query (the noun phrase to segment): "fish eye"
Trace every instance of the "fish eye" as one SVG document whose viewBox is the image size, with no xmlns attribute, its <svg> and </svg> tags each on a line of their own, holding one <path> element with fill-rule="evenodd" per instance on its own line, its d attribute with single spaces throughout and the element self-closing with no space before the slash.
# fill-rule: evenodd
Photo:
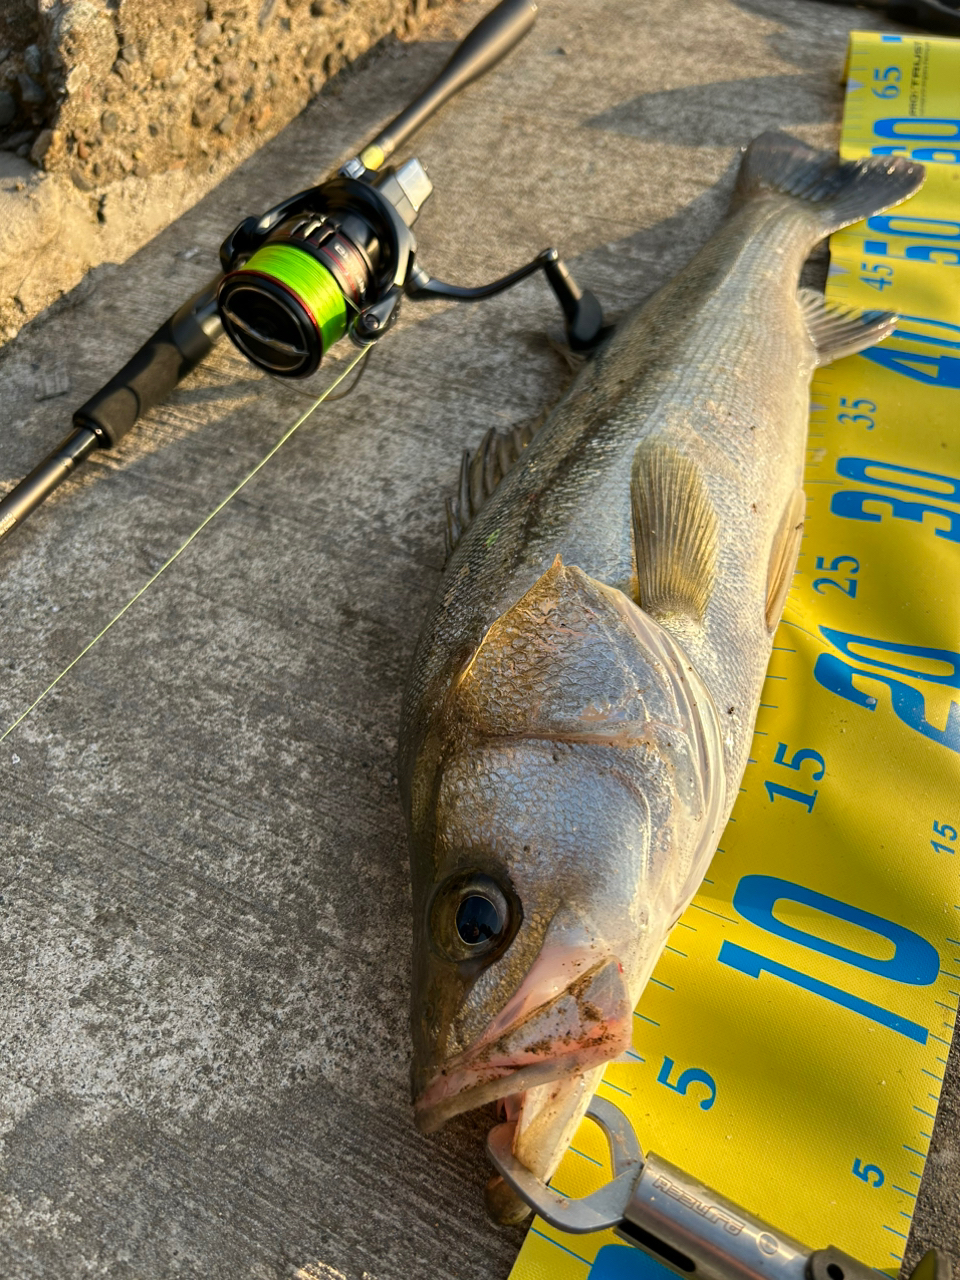
<svg viewBox="0 0 960 1280">
<path fill-rule="evenodd" d="M 456 929 L 463 943 L 467 945 L 482 945 L 500 936 L 504 923 L 497 905 L 486 896 L 476 893 L 470 893 L 467 897 L 463 898 L 456 913 Z"/>
<path fill-rule="evenodd" d="M 456 874 L 437 887 L 430 909 L 430 929 L 434 945 L 448 959 L 458 962 L 487 962 L 502 953 L 514 937 L 522 916 L 519 904 L 511 891 L 503 888 L 494 878 L 477 871 Z"/>
</svg>

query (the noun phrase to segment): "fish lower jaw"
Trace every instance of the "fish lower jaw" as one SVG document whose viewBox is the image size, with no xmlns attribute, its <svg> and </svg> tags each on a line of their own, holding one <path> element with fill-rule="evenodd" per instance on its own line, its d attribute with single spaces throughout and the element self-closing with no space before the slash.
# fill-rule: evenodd
<svg viewBox="0 0 960 1280">
<path fill-rule="evenodd" d="M 415 1102 L 416 1123 L 423 1133 L 433 1132 L 453 1116 L 548 1083 L 587 1072 L 620 1055 L 631 1043 L 633 1005 L 618 961 L 606 959 L 554 999 L 524 1015 L 517 1023 L 479 1041 L 443 1065 L 432 1077 Z"/>
</svg>

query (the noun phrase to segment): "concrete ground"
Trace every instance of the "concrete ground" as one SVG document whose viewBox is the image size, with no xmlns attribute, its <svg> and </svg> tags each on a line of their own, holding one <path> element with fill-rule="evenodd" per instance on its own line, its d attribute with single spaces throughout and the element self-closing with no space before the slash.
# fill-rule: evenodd
<svg viewBox="0 0 960 1280">
<path fill-rule="evenodd" d="M 566 370 L 541 333 L 558 319 L 545 285 L 537 281 L 477 307 L 410 305 L 353 396 L 321 410 L 0 750 L 0 985 L 0 1276 L 407 1278 L 507 1276 L 521 1235 L 492 1227 L 482 1211 L 484 1117 L 461 1119 L 430 1140 L 415 1133 L 407 1098 L 409 893 L 394 763 L 400 693 L 418 629 L 443 564 L 442 508 L 462 451 L 488 428 L 528 420 L 557 394 Z M 473 284 L 508 270 L 553 243 L 614 315 L 669 277 L 719 220 L 737 147 L 774 124 L 826 146 L 837 139 L 846 31 L 881 24 L 868 13 L 801 0 L 544 0 L 537 28 L 509 60 L 423 130 L 416 146 L 437 188 L 420 221 L 421 261 L 436 275 Z M 264 454 L 305 403 L 291 387 L 263 379 L 225 346 L 114 453 L 100 455 L 0 548 L 0 722 L 9 724 Z M 238 219 L 317 179 L 400 107 L 447 56 L 448 43 L 416 43 L 352 79 L 340 98 L 324 98 L 120 269 L 101 268 L 3 350 L 0 485 L 10 486 L 65 434 L 70 414 L 215 267 L 218 243 Z M 939 1241 L 960 1264 L 960 1065 L 954 1046 L 906 1260 Z M 462 33 L 486 6 L 469 2 L 451 20 Z"/>
</svg>

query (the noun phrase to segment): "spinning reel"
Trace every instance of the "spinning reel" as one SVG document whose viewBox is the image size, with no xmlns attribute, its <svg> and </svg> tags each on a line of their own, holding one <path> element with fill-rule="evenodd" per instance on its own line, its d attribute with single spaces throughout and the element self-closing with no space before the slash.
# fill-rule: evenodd
<svg viewBox="0 0 960 1280">
<path fill-rule="evenodd" d="M 288 199 L 259 218 L 246 218 L 225 241 L 220 251 L 224 274 L 216 297 L 225 333 L 250 360 L 274 375 L 296 378 L 312 375 L 326 351 L 346 334 L 360 347 L 376 342 L 395 322 L 404 295 L 415 300 L 443 298 L 467 301 L 491 297 L 542 269 L 563 310 L 568 341 L 573 351 L 587 351 L 598 342 L 604 325 L 601 309 L 592 292 L 579 290 L 555 249 L 547 249 L 519 270 L 481 287 L 467 288 L 434 280 L 416 262 L 416 241 L 411 229 L 433 187 L 418 159 L 378 173 L 357 157 L 342 169 L 339 177 Z"/>
<path fill-rule="evenodd" d="M 605 336 L 601 308 L 592 293 L 579 290 L 554 248 L 509 275 L 474 289 L 433 280 L 416 262 L 417 246 L 412 227 L 433 186 L 417 159 L 384 169 L 385 162 L 450 97 L 497 63 L 530 30 L 537 12 L 534 0 L 502 0 L 463 40 L 435 81 L 332 179 L 291 197 L 260 216 L 245 219 L 223 243 L 220 254 L 223 271 L 180 307 L 102 389 L 74 413 L 72 434 L 0 502 L 0 539 L 17 526 L 93 451 L 117 444 L 143 414 L 159 403 L 204 359 L 225 332 L 249 360 L 276 377 L 306 378 L 316 371 L 325 353 L 346 335 L 362 348 L 376 342 L 395 323 L 402 298 L 476 300 L 495 295 L 542 269 L 564 312 L 567 338 L 573 351 L 587 352 Z"/>
</svg>

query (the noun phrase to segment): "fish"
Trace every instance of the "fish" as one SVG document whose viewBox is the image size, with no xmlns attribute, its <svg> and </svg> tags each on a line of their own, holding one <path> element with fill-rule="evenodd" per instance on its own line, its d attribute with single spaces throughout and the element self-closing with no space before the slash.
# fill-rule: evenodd
<svg viewBox="0 0 960 1280">
<path fill-rule="evenodd" d="M 552 1177 L 609 1063 L 631 1049 L 634 1010 L 672 928 L 696 892 L 709 866 L 745 770 L 773 639 L 791 584 L 802 538 L 809 385 L 815 368 L 880 342 L 897 324 L 892 312 L 838 306 L 798 284 L 804 260 L 826 235 L 907 199 L 923 184 L 923 166 L 899 156 L 843 162 L 782 132 L 756 137 L 742 155 L 729 216 L 683 270 L 617 326 L 535 432 L 489 433 L 478 453 L 465 457 L 457 496 L 448 505 L 449 556 L 417 645 L 401 713 L 399 777 L 409 839 L 413 893 L 412 1083 L 416 1123 L 427 1134 L 463 1111 L 494 1103 L 514 1126 L 513 1153 L 538 1178 Z M 528 1210 L 496 1177 L 487 1185 L 487 1207 L 499 1221 L 521 1221 Z"/>
</svg>

